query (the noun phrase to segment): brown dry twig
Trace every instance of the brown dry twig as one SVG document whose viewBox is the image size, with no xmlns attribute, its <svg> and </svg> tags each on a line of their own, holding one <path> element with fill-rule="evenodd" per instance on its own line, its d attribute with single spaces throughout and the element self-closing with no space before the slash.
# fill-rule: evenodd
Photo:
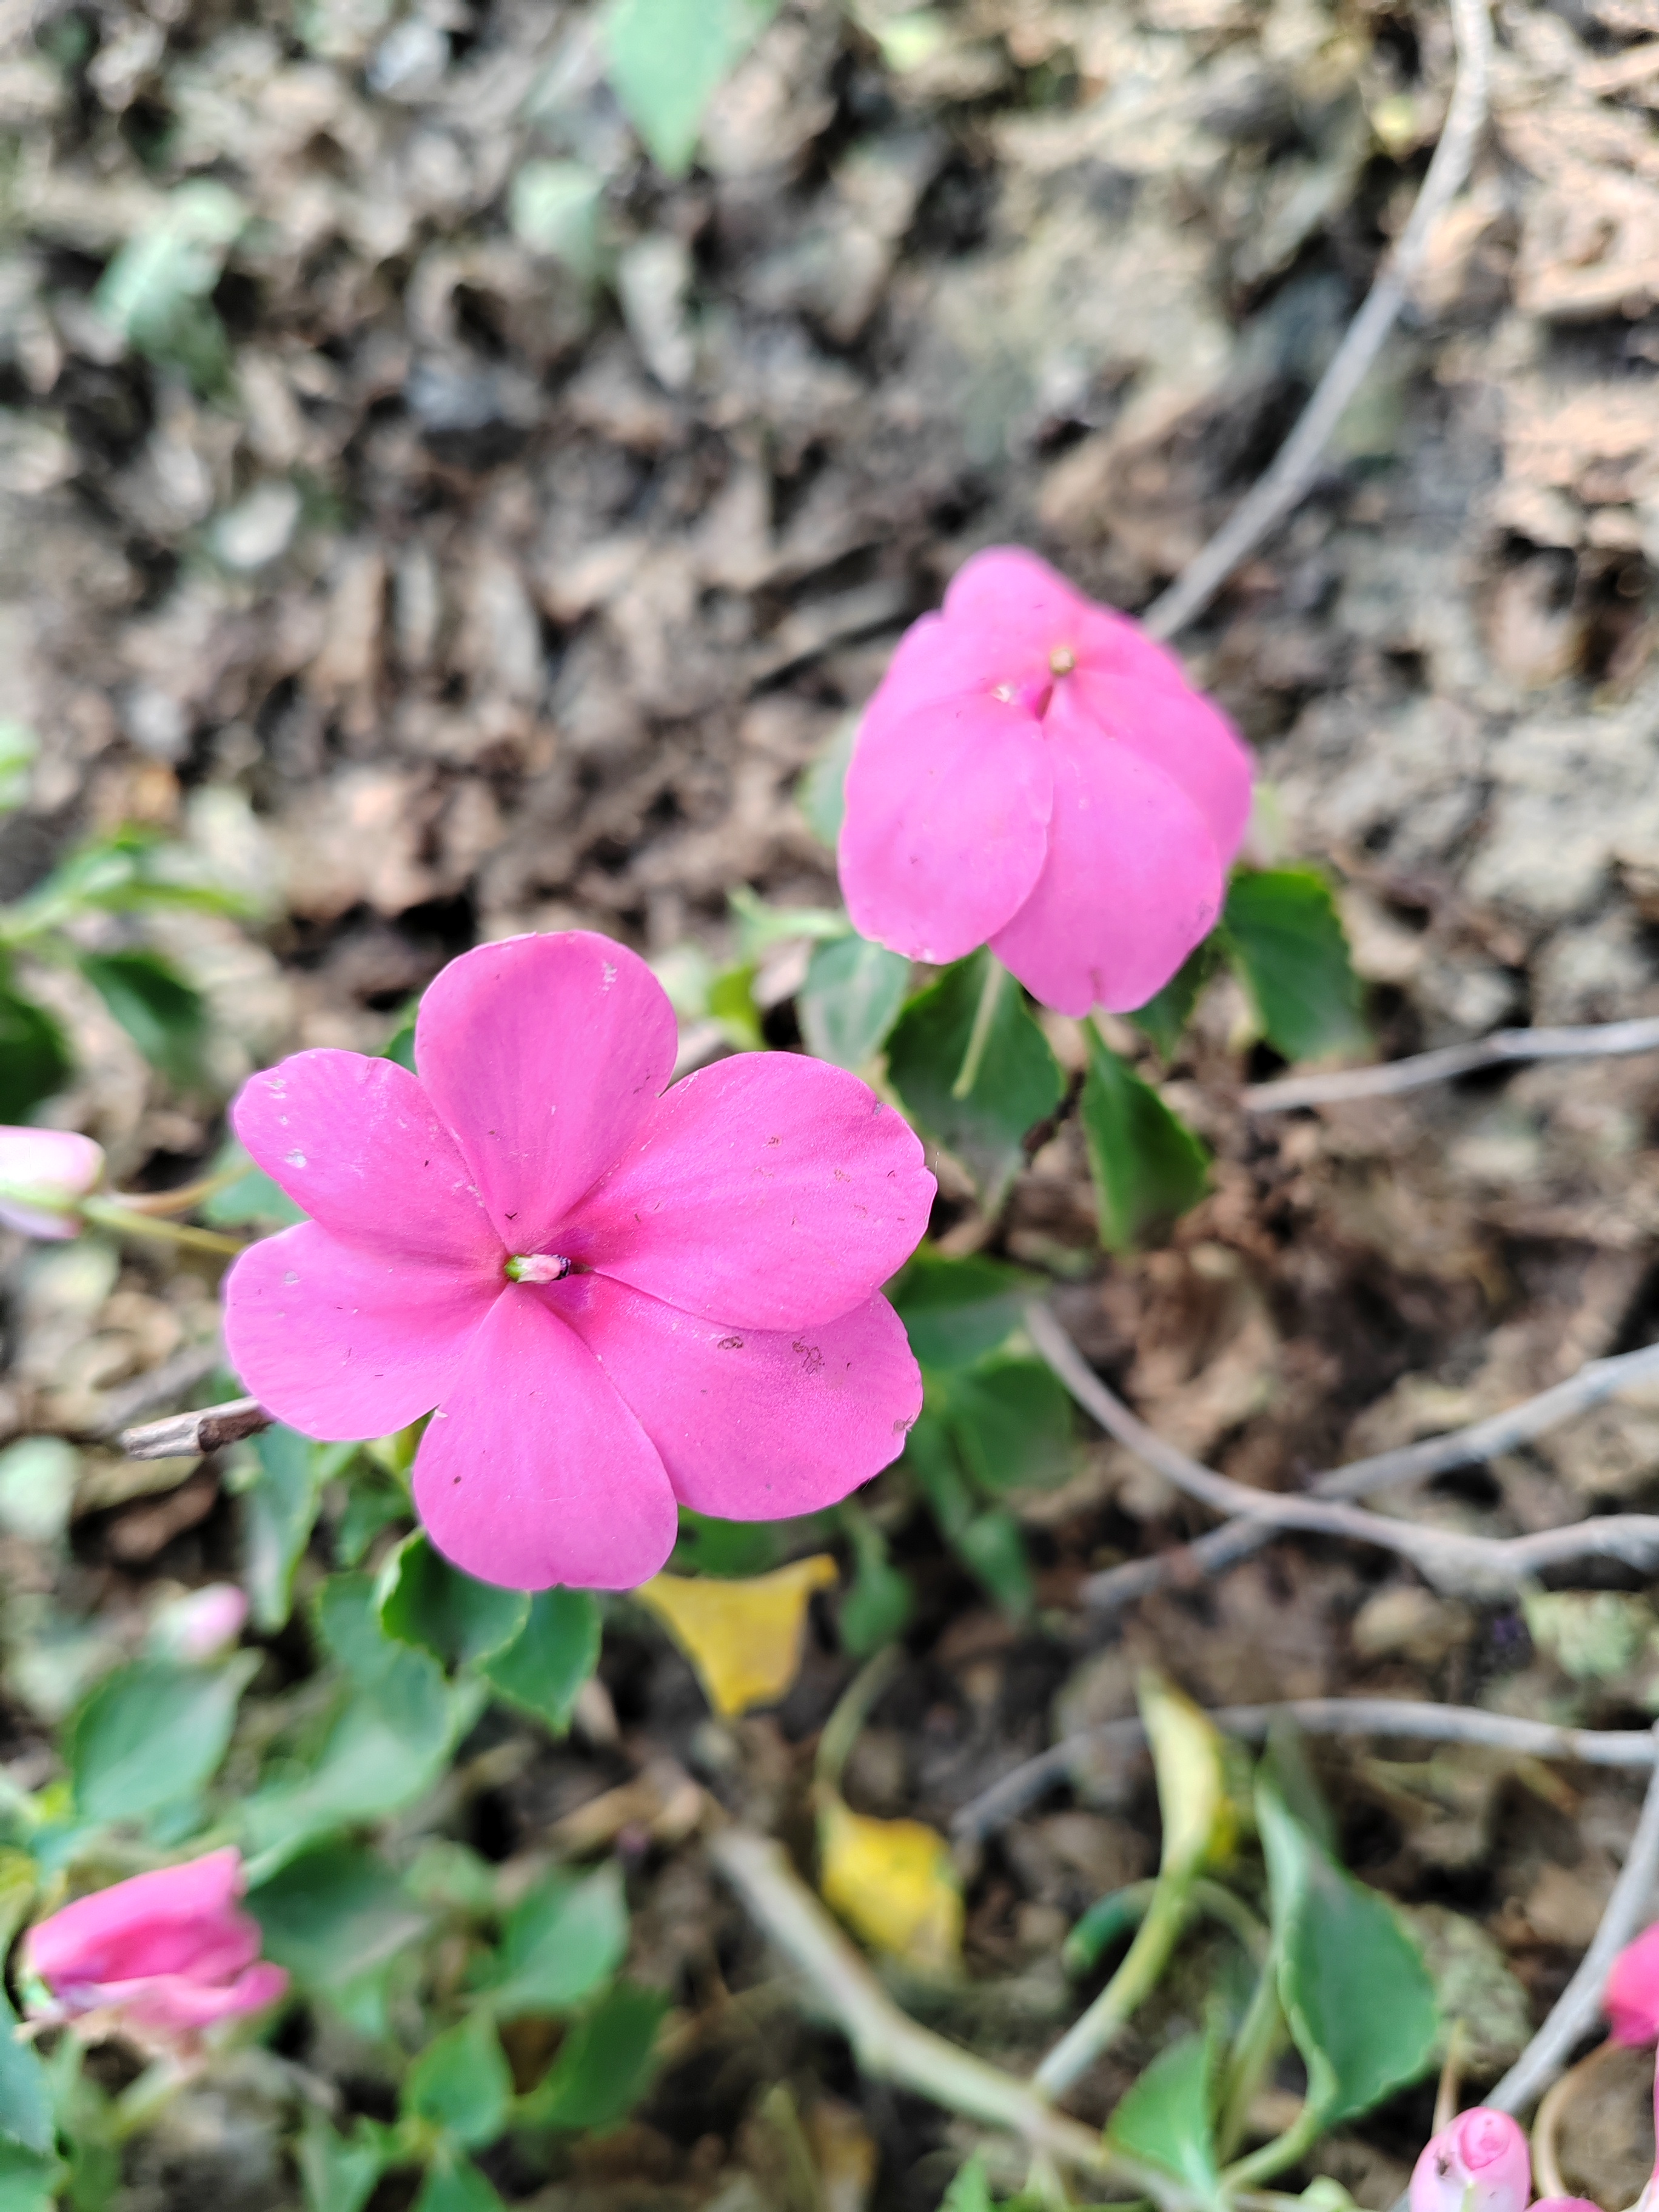
<svg viewBox="0 0 1659 2212">
<path fill-rule="evenodd" d="M 1550 1060 L 1631 1055 L 1659 1048 L 1659 1017 L 1644 1017 L 1599 1024 L 1496 1031 L 1479 1041 L 1360 1068 L 1280 1078 L 1244 1089 L 1239 1101 L 1249 1111 L 1272 1112 L 1399 1095 L 1492 1066 Z"/>
<path fill-rule="evenodd" d="M 117 1441 L 128 1457 L 142 1460 L 157 1459 L 195 1453 L 202 1455 L 250 1437 L 273 1425 L 274 1418 L 255 1398 L 246 1397 L 195 1411 L 182 1413 L 121 1432 Z"/>
</svg>

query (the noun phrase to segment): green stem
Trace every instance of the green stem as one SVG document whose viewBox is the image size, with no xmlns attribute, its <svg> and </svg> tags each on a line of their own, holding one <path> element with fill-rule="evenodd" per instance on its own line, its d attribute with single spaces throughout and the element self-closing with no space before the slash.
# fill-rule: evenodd
<svg viewBox="0 0 1659 2212">
<path fill-rule="evenodd" d="M 135 2079 L 110 2106 L 106 2124 L 109 2142 L 118 2147 L 135 2134 L 152 2125 L 162 2110 L 200 2069 L 200 2065 L 165 2058 L 155 2061 Z"/>
<path fill-rule="evenodd" d="M 1166 1881 L 1161 1879 L 1138 1933 L 1115 1973 L 1086 2010 L 1048 2054 L 1032 2077 L 1033 2087 L 1052 2100 L 1063 2096 L 1108 2048 L 1130 2016 L 1156 1986 L 1192 1913 L 1191 1877 Z"/>
<path fill-rule="evenodd" d="M 1324 2129 L 1324 2115 L 1311 2103 L 1304 2104 L 1296 2122 L 1283 2134 L 1226 2169 L 1223 2176 L 1224 2185 L 1231 2191 L 1249 2187 L 1256 2182 L 1270 2179 L 1298 2161 L 1315 2145 Z"/>
<path fill-rule="evenodd" d="M 1231 2157 L 1244 2137 L 1251 2104 L 1283 2047 L 1285 2030 L 1278 1994 L 1277 1963 L 1270 1958 L 1261 1967 L 1247 2010 L 1234 2042 L 1226 2094 L 1218 2130 L 1218 2148 L 1223 2160 Z"/>
<path fill-rule="evenodd" d="M 904 1656 L 897 1644 L 888 1644 L 873 1656 L 853 1679 L 828 1719 L 821 1733 L 815 1760 L 814 1780 L 817 1789 L 838 1791 L 844 1765 L 869 1714 L 899 1671 Z"/>
<path fill-rule="evenodd" d="M 1007 972 L 988 951 L 983 956 L 987 964 L 981 994 L 961 1066 L 951 1087 L 951 1097 L 959 1102 L 970 1097 L 980 1074 Z"/>
<path fill-rule="evenodd" d="M 1091 1971 L 1110 1942 L 1143 1921 L 1158 1889 L 1156 1878 L 1149 1878 L 1103 1897 L 1080 1918 L 1066 1941 L 1062 1956 L 1067 1972 L 1080 1975 Z M 1193 1883 L 1190 1893 L 1193 1910 L 1229 1929 L 1255 1966 L 1264 1966 L 1272 1940 L 1265 1925 L 1243 1900 L 1220 1883 L 1200 1877 Z"/>
<path fill-rule="evenodd" d="M 76 1210 L 88 1221 L 125 1235 L 233 1258 L 245 1249 L 242 1242 L 209 1231 L 162 1218 L 137 1214 L 111 1200 L 88 1197 L 81 1200 Z"/>
</svg>

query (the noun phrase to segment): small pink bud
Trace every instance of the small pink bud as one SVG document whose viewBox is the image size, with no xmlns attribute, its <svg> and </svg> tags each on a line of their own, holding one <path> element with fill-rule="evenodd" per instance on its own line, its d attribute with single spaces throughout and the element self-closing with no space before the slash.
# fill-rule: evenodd
<svg viewBox="0 0 1659 2212">
<path fill-rule="evenodd" d="M 1413 2174 L 1409 2197 L 1410 2212 L 1526 2212 L 1531 2188 L 1530 2159 L 1526 2137 L 1511 2117 L 1492 2109 L 1478 2107 L 1466 2112 L 1434 2137 L 1420 2155 Z"/>
<path fill-rule="evenodd" d="M 204 1663 L 216 1657 L 237 1641 L 247 1617 L 248 1601 L 242 1589 L 233 1583 L 214 1583 L 196 1590 L 161 1608 L 153 1622 L 150 1637 L 153 1647 L 165 1656 L 190 1663 Z"/>
<path fill-rule="evenodd" d="M 64 1241 L 78 1235 L 81 1225 L 74 1203 L 94 1188 L 103 1172 L 104 1152 L 94 1140 L 73 1132 L 0 1125 L 0 1222 L 28 1236 L 43 1240 Z"/>
<path fill-rule="evenodd" d="M 1601 2212 L 1601 2208 L 1591 2200 L 1571 2197 L 1553 2197 L 1536 2200 L 1530 2212 Z"/>
<path fill-rule="evenodd" d="M 1659 2041 L 1659 1925 L 1657 1922 L 1620 1952 L 1610 1970 L 1604 1991 L 1603 2005 L 1615 2042 L 1634 2047 Z"/>
</svg>

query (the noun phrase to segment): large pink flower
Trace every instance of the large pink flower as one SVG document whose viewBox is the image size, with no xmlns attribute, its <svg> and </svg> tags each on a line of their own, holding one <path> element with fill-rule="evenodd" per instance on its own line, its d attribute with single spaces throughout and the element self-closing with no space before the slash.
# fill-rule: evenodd
<svg viewBox="0 0 1659 2212">
<path fill-rule="evenodd" d="M 50 1991 L 51 2003 L 30 2008 L 36 2017 L 50 2022 L 81 2021 L 85 2033 L 123 2033 L 148 2045 L 187 2045 L 210 2025 L 265 2008 L 285 1992 L 289 1978 L 283 1968 L 259 1960 L 262 1936 L 258 1923 L 236 1906 L 246 1886 L 240 1853 L 227 1848 L 185 1864 L 133 1877 L 79 1899 L 30 1929 L 24 1945 L 24 1965 Z"/>
<path fill-rule="evenodd" d="M 251 1079 L 233 1109 L 236 1131 L 253 1157 L 313 1218 L 242 1254 L 226 1286 L 227 1346 L 246 1385 L 283 1421 L 320 1438 L 372 1438 L 437 1408 L 415 1462 L 415 1502 L 438 1548 L 469 1574 L 511 1587 L 634 1587 L 659 1569 L 675 1540 L 678 1502 L 724 1518 L 789 1517 L 836 1502 L 896 1456 L 921 1401 L 919 1373 L 897 1316 L 878 1291 L 922 1237 L 934 1188 L 914 1133 L 857 1079 L 817 1060 L 783 1053 L 741 1054 L 668 1086 L 678 1035 L 667 996 L 639 957 L 603 937 L 580 932 L 493 943 L 453 961 L 425 994 L 416 1030 L 416 1079 L 392 1062 L 330 1049 L 305 1052 Z"/>
<path fill-rule="evenodd" d="M 941 612 L 924 617 L 906 634 L 866 713 L 848 777 L 839 870 L 849 913 L 859 931 L 915 959 L 948 963 L 985 944 L 1040 1000 L 1064 1013 L 1135 1009 L 1154 995 L 1212 927 L 1249 814 L 1250 758 L 1224 717 L 1188 684 L 1176 662 L 1130 619 L 1085 599 L 1036 556 L 1016 549 L 992 549 L 969 560 L 951 585 Z"/>
<path fill-rule="evenodd" d="M 1410 2212 L 1525 2212 L 1531 2192 L 1531 2168 L 1527 2138 L 1512 2117 L 1492 2108 L 1476 2107 L 1465 2112 L 1433 2138 L 1421 2154 L 1412 2175 L 1409 2196 Z"/>
</svg>

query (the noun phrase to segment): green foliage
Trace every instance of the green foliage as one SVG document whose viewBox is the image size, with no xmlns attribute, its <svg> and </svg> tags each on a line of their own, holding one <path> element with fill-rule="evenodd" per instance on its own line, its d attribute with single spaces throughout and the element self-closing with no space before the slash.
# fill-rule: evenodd
<svg viewBox="0 0 1659 2212">
<path fill-rule="evenodd" d="M 415 1532 L 388 1557 L 376 1585 L 376 1606 L 380 1626 L 389 1638 L 427 1650 L 449 1668 L 484 1662 L 505 1651 L 526 1628 L 531 1610 L 529 1595 L 478 1582 L 448 1564 L 421 1531 Z"/>
<path fill-rule="evenodd" d="M 1089 1040 L 1090 1061 L 1080 1103 L 1080 1116 L 1096 1190 L 1102 1242 L 1109 1250 L 1124 1253 L 1196 1203 L 1208 1185 L 1208 1154 L 1200 1142 L 1158 1097 L 1091 1029 Z"/>
<path fill-rule="evenodd" d="M 208 1030 L 207 1006 L 201 995 L 156 952 L 139 949 L 104 953 L 83 952 L 77 957 L 81 972 L 100 994 L 108 1010 L 149 1061 L 178 1086 L 187 1089 L 200 1081 L 202 1054 Z"/>
<path fill-rule="evenodd" d="M 532 1595 L 525 1624 L 513 1642 L 483 1662 L 479 1670 L 491 1690 L 516 1708 L 543 1722 L 556 1735 L 567 1730 L 577 1696 L 598 1665 L 602 1624 L 598 1602 L 591 1592 L 557 1588 Z"/>
<path fill-rule="evenodd" d="M 805 772 L 796 790 L 797 802 L 811 831 L 833 852 L 837 845 L 844 811 L 844 786 L 858 733 L 858 718 L 849 714 L 840 723 L 827 745 Z"/>
<path fill-rule="evenodd" d="M 907 1110 L 922 1132 L 946 1146 L 974 1176 L 988 1206 L 995 1205 L 1024 1159 L 1023 1140 L 1030 1130 L 1054 1113 L 1065 1092 L 1061 1072 L 1018 987 L 983 950 L 954 966 L 907 1004 L 888 1040 L 888 1074 Z"/>
<path fill-rule="evenodd" d="M 303 1988 L 333 1991 L 372 1972 L 427 1931 L 428 1917 L 380 1858 L 356 1844 L 336 1840 L 319 1844 L 295 1856 L 249 1892 L 246 1905 L 261 1924 L 265 1954 L 289 1969 Z"/>
<path fill-rule="evenodd" d="M 485 2176 L 469 2160 L 454 2154 L 441 2153 L 430 2167 L 410 2212 L 502 2212 L 501 2200 Z"/>
<path fill-rule="evenodd" d="M 511 1912 L 504 1927 L 499 1955 L 487 1985 L 490 2011 L 506 2021 L 530 2014 L 561 2014 L 578 2004 L 615 1974 L 627 1951 L 629 1919 L 619 1868 L 609 1862 L 587 1876 L 578 1879 L 561 1870 L 546 1876 Z"/>
<path fill-rule="evenodd" d="M 480 2148 L 501 2133 L 512 2094 L 512 2077 L 489 2012 L 476 2008 L 454 2026 L 433 2039 L 413 2062 L 404 2081 L 401 2102 L 404 2114 L 424 2122 L 467 2148 Z"/>
<path fill-rule="evenodd" d="M 613 88 L 654 161 L 667 175 L 678 178 L 689 168 L 708 102 L 775 14 L 778 0 L 613 0 L 605 22 Z"/>
<path fill-rule="evenodd" d="M 1364 1049 L 1370 1041 L 1361 1010 L 1361 990 L 1329 884 L 1316 869 L 1301 867 L 1263 871 L 1239 870 L 1231 881 L 1221 927 L 1223 945 L 1247 986 L 1266 1040 L 1287 1060 L 1300 1060 Z"/>
<path fill-rule="evenodd" d="M 884 1535 L 867 1513 L 851 1501 L 841 1507 L 839 1518 L 853 1545 L 855 1578 L 841 1607 L 837 1628 L 843 1648 L 855 1659 L 866 1658 L 903 1633 L 915 1608 L 915 1592 L 908 1577 L 891 1563 Z"/>
<path fill-rule="evenodd" d="M 1208 2037 L 1189 2034 L 1167 2047 L 1151 2063 L 1114 2110 L 1107 2129 L 1108 2142 L 1183 2181 L 1200 2204 L 1225 2212 L 1230 2202 L 1221 2185 L 1212 2117 L 1212 2048 Z"/>
<path fill-rule="evenodd" d="M 644 2093 L 654 2071 L 654 2040 L 668 2001 L 658 1993 L 623 1981 L 616 1984 L 572 2027 L 546 2077 L 520 2106 L 519 2117 L 526 2125 L 563 2130 L 607 2129 L 621 2119 Z"/>
<path fill-rule="evenodd" d="M 29 793 L 32 767 L 39 751 L 39 740 L 33 730 L 15 719 L 0 717 L 0 813 L 8 812 L 22 804 Z"/>
<path fill-rule="evenodd" d="M 903 1464 L 927 1501 L 941 1534 L 1003 1610 L 1018 1620 L 1030 1613 L 1034 1594 L 1023 1537 L 1018 1523 L 1004 1507 L 983 1505 L 971 1489 L 946 1422 L 925 1407 L 907 1441 Z"/>
<path fill-rule="evenodd" d="M 362 2212 L 387 2162 L 379 2131 L 362 2124 L 352 2137 L 342 2136 L 321 2112 L 308 2107 L 295 2150 L 307 2212 Z"/>
<path fill-rule="evenodd" d="M 598 219 L 604 193 L 604 178 L 580 164 L 568 161 L 531 160 L 524 162 L 513 177 L 508 193 L 508 221 L 514 234 L 526 246 L 561 263 L 585 283 L 598 277 L 601 264 Z"/>
<path fill-rule="evenodd" d="M 216 1772 L 228 1747 L 240 1692 L 258 1663 L 257 1655 L 242 1654 L 214 1668 L 190 1667 L 157 1659 L 142 1659 L 118 1669 L 94 1686 L 67 1723 L 64 1747 L 77 1814 L 85 1820 L 140 1821 L 195 1796 Z"/>
<path fill-rule="evenodd" d="M 136 350 L 159 364 L 180 368 L 204 394 L 221 392 L 228 381 L 228 340 L 210 301 L 228 252 L 247 221 L 246 207 L 225 185 L 210 179 L 195 178 L 171 192 L 160 219 L 123 246 L 106 269 L 94 297 L 100 316 Z"/>
<path fill-rule="evenodd" d="M 817 945 L 796 1002 L 802 1034 L 809 1049 L 817 1056 L 848 1069 L 860 1070 L 872 1059 L 900 1012 L 911 975 L 908 960 L 852 933 L 835 941 Z"/>
<path fill-rule="evenodd" d="M 1194 950 L 1169 983 L 1144 1006 L 1127 1017 L 1149 1038 L 1163 1060 L 1170 1060 L 1206 982 L 1214 969 L 1217 947 L 1213 936 Z"/>
<path fill-rule="evenodd" d="M 292 1430 L 277 1424 L 260 1433 L 240 1468 L 236 1485 L 241 1494 L 246 1584 L 254 1626 L 269 1634 L 285 1626 L 291 1613 L 294 1577 L 314 1525 L 323 1476 L 324 1452 Z"/>
<path fill-rule="evenodd" d="M 978 1255 L 953 1259 L 924 1244 L 908 1265 L 891 1293 L 918 1360 L 925 1370 L 947 1370 L 966 1367 L 1002 1346 L 1019 1323 L 1022 1306 L 1040 1287 L 1036 1278 L 998 1261 Z"/>
<path fill-rule="evenodd" d="M 24 1121 L 36 1107 L 65 1086 L 73 1071 L 73 1060 L 61 1029 L 52 1016 L 20 994 L 11 984 L 6 963 L 0 957 L 0 1122 L 14 1124 Z"/>
<path fill-rule="evenodd" d="M 24 2144 L 0 2141 L 0 2212 L 49 2212 L 57 2201 L 63 2171 L 56 2159 L 31 2151 Z"/>
<path fill-rule="evenodd" d="M 308 1218 L 266 1173 L 255 1166 L 242 1148 L 233 1141 L 227 1144 L 215 1158 L 209 1171 L 213 1176 L 228 1173 L 240 1164 L 244 1170 L 208 1196 L 198 1209 L 201 1218 L 212 1225 L 226 1228 L 249 1226 L 268 1231 L 297 1224 Z"/>
<path fill-rule="evenodd" d="M 1057 1486 L 1075 1470 L 1074 1419 L 1068 1393 L 1044 1362 L 1015 1354 L 989 1355 L 969 1368 L 928 1377 L 929 1407 L 949 1430 L 963 1463 L 977 1486 L 991 1495 Z"/>
</svg>

